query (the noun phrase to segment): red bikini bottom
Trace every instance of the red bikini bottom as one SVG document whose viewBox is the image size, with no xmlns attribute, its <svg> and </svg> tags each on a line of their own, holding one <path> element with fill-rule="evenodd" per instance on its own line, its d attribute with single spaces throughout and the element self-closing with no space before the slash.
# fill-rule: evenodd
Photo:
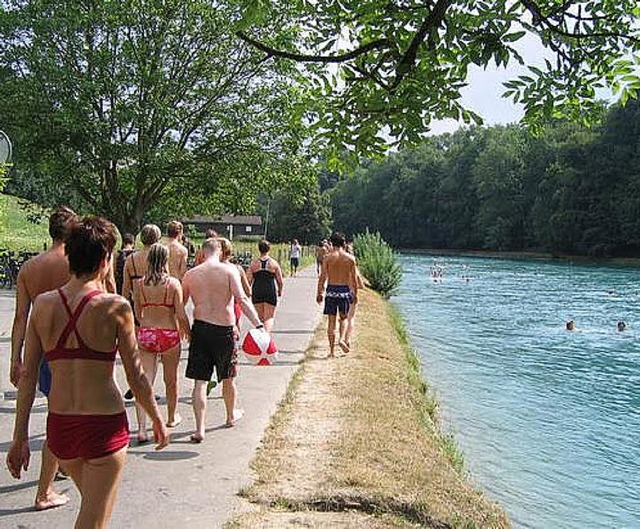
<svg viewBox="0 0 640 529">
<path fill-rule="evenodd" d="M 137 339 L 140 347 L 145 351 L 160 354 L 168 351 L 174 348 L 180 344 L 180 339 L 179 332 L 174 329 L 170 329 L 147 327 L 141 327 L 137 329 Z"/>
<path fill-rule="evenodd" d="M 116 452 L 129 445 L 129 431 L 126 411 L 124 411 L 118 414 L 108 415 L 60 414 L 49 412 L 47 418 L 47 441 L 50 451 L 60 460 L 80 458 L 87 460 L 103 457 Z"/>
</svg>

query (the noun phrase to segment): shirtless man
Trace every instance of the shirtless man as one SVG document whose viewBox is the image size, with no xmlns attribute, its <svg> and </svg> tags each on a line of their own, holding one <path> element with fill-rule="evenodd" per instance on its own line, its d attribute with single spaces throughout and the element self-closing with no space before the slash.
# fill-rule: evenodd
<svg viewBox="0 0 640 529">
<path fill-rule="evenodd" d="M 75 217 L 75 212 L 65 207 L 60 207 L 49 217 L 49 233 L 53 241 L 50 249 L 29 260 L 21 267 L 18 275 L 14 318 L 11 339 L 11 362 L 10 381 L 16 388 L 23 371 L 22 352 L 30 310 L 35 298 L 41 293 L 59 288 L 68 282 L 70 278 L 69 266 L 65 251 L 64 239 L 70 223 Z M 35 501 L 35 510 L 43 510 L 64 505 L 70 500 L 66 494 L 58 494 L 53 489 L 53 482 L 59 465 L 45 442 L 42 449 L 41 469 Z M 48 396 L 51 383 L 51 375 L 47 362 L 40 365 L 39 387 L 41 392 Z"/>
<path fill-rule="evenodd" d="M 206 239 L 202 248 L 205 258 L 203 263 L 187 272 L 183 280 L 184 304 L 191 298 L 194 304 L 194 320 L 192 328 L 186 377 L 195 380 L 192 399 L 196 423 L 196 431 L 191 437 L 191 442 L 200 443 L 205 439 L 206 390 L 215 366 L 218 382 L 222 381 L 222 391 L 226 412 L 226 426 L 231 427 L 242 415 L 242 410 L 235 410 L 236 392 L 234 380 L 237 373 L 237 359 L 234 341 L 234 328 L 236 320 L 234 312 L 234 299 L 241 303 L 243 312 L 256 328 L 264 328 L 253 305 L 243 289 L 237 266 L 220 261 L 220 245 L 217 239 Z"/>
<path fill-rule="evenodd" d="M 172 221 L 168 223 L 167 232 L 169 239 L 167 243 L 169 250 L 169 259 L 168 263 L 169 269 L 169 274 L 173 277 L 175 277 L 181 281 L 187 270 L 187 264 L 188 250 L 181 242 L 183 235 L 183 224 L 177 221 Z"/>
<path fill-rule="evenodd" d="M 346 242 L 343 233 L 332 233 L 331 240 L 333 251 L 325 255 L 323 260 L 317 287 L 317 302 L 321 304 L 324 298 L 324 314 L 328 315 L 328 327 L 327 332 L 330 348 L 329 357 L 334 357 L 336 339 L 336 318 L 339 313 L 339 336 L 338 345 L 345 353 L 349 352 L 349 347 L 346 341 L 346 334 L 347 328 L 346 321 L 349 311 L 350 305 L 357 303 L 357 287 L 356 265 L 354 256 L 346 252 L 345 247 Z"/>
</svg>

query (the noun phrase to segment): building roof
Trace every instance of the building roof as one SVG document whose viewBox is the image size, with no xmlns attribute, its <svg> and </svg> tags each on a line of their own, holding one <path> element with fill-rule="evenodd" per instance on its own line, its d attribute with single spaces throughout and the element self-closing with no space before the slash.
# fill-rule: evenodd
<svg viewBox="0 0 640 529">
<path fill-rule="evenodd" d="M 220 224 L 243 225 L 251 225 L 262 226 L 262 220 L 261 216 L 253 215 L 224 215 L 215 217 L 213 216 L 195 215 L 192 217 L 183 219 L 182 224 Z"/>
</svg>

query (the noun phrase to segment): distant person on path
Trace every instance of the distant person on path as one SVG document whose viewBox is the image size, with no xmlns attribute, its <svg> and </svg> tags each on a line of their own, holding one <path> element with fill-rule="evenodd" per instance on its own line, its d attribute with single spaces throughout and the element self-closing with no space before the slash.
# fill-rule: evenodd
<svg viewBox="0 0 640 529">
<path fill-rule="evenodd" d="M 316 270 L 317 274 L 320 274 L 321 269 L 324 257 L 329 252 L 328 248 L 328 244 L 326 239 L 324 239 L 319 242 L 315 249 L 316 265 Z"/>
<path fill-rule="evenodd" d="M 194 259 L 194 266 L 197 266 L 206 260 L 202 248 L 201 247 L 197 252 Z M 205 233 L 205 240 L 214 238 L 212 239 L 218 238 L 218 233 L 213 229 L 208 229 Z"/>
<path fill-rule="evenodd" d="M 122 290 L 124 279 L 124 268 L 127 257 L 135 252 L 134 246 L 135 242 L 134 236 L 126 232 L 122 237 L 122 246 L 117 255 L 116 262 L 115 278 L 116 280 L 116 292 L 122 296 Z"/>
<path fill-rule="evenodd" d="M 294 239 L 291 245 L 290 254 L 290 262 L 291 272 L 292 278 L 296 276 L 298 268 L 299 267 L 302 248 L 297 239 Z"/>
<path fill-rule="evenodd" d="M 355 316 L 357 305 L 357 301 L 354 301 L 350 306 L 348 311 L 346 329 L 344 339 L 348 349 L 350 349 L 351 341 L 351 337 L 355 328 Z M 356 263 L 355 274 L 356 272 L 356 285 L 358 290 L 363 289 L 364 287 L 364 281 Z M 352 244 L 347 244 L 347 252 L 355 257 L 353 246 Z"/>
<path fill-rule="evenodd" d="M 167 246 L 169 250 L 169 275 L 176 278 L 181 281 L 187 270 L 188 249 L 182 243 L 184 235 L 184 229 L 182 223 L 175 221 L 170 221 L 167 226 L 167 232 L 169 239 Z"/>
<path fill-rule="evenodd" d="M 140 326 L 137 330 L 137 338 L 140 350 L 142 366 L 151 386 L 154 384 L 159 360 L 162 362 L 168 412 L 167 427 L 176 427 L 181 421 L 180 416 L 176 413 L 178 400 L 178 369 L 180 358 L 181 337 L 189 339 L 189 322 L 184 309 L 182 292 L 182 288 L 178 280 L 169 276 L 167 267 L 169 254 L 167 247 L 156 242 L 149 250 L 147 272 L 143 278 L 134 282 L 134 306 Z M 137 438 L 139 445 L 148 442 L 146 427 L 146 414 L 140 403 L 136 403 L 136 410 L 138 421 L 138 431 Z"/>
<path fill-rule="evenodd" d="M 27 469 L 30 457 L 29 438 L 29 419 L 34 398 L 39 364 L 43 357 L 51 364 L 52 380 L 47 421 L 47 445 L 76 484 L 82 497 L 81 506 L 75 524 L 76 528 L 105 528 L 113 508 L 125 460 L 129 437 L 126 411 L 114 378 L 114 365 L 117 351 L 119 351 L 128 381 L 138 400 L 152 417 L 158 450 L 167 445 L 168 436 L 150 387 L 142 369 L 138 355 L 131 308 L 123 297 L 103 292 L 103 282 L 111 265 L 111 255 L 116 242 L 116 229 L 112 223 L 97 217 L 85 217 L 72 226 L 65 245 L 72 277 L 63 287 L 40 295 L 35 301 L 27 332 L 25 352 L 25 371 L 20 380 L 13 441 L 7 455 L 7 465 L 13 477 L 20 478 L 22 468 Z"/>
<path fill-rule="evenodd" d="M 244 313 L 256 328 L 264 328 L 255 309 L 243 290 L 238 269 L 220 261 L 220 244 L 217 239 L 206 239 L 203 245 L 205 260 L 202 264 L 188 271 L 183 280 L 184 304 L 191 298 L 194 304 L 194 321 L 192 326 L 186 377 L 194 380 L 193 399 L 193 406 L 196 423 L 196 431 L 191 437 L 191 442 L 200 443 L 205 439 L 206 411 L 206 388 L 215 368 L 218 381 L 222 383 L 222 392 L 226 413 L 226 426 L 231 427 L 242 417 L 243 412 L 235 408 L 236 400 L 236 391 L 234 379 L 237 374 L 237 356 L 235 347 L 234 330 L 236 318 L 234 312 L 234 299 L 239 300 Z"/>
<path fill-rule="evenodd" d="M 33 304 L 37 296 L 45 292 L 61 287 L 70 279 L 69 264 L 65 252 L 65 239 L 71 222 L 75 220 L 75 212 L 62 206 L 52 213 L 49 219 L 49 234 L 52 239 L 52 245 L 50 249 L 28 260 L 20 269 L 17 280 L 15 310 L 11 339 L 11 358 L 10 381 L 17 389 L 24 372 L 24 364 L 22 354 L 29 316 Z M 66 504 L 69 500 L 68 495 L 55 493 L 53 483 L 58 467 L 58 463 L 45 442 L 42 449 L 41 468 L 35 502 L 35 510 L 44 510 Z M 47 362 L 43 360 L 39 368 L 39 389 L 45 396 L 49 396 L 51 384 L 51 373 Z"/>
<path fill-rule="evenodd" d="M 345 238 L 343 234 L 335 232 L 331 237 L 331 243 L 334 250 L 324 258 L 320 275 L 318 279 L 317 292 L 317 302 L 322 303 L 324 298 L 324 314 L 328 315 L 328 327 L 327 332 L 330 350 L 329 357 L 335 357 L 336 333 L 336 318 L 339 313 L 339 332 L 338 345 L 345 353 L 349 352 L 349 346 L 346 341 L 346 333 L 347 329 L 346 320 L 352 303 L 357 303 L 357 293 L 358 285 L 356 275 L 356 265 L 354 257 L 345 251 Z"/>
<path fill-rule="evenodd" d="M 152 245 L 159 241 L 162 235 L 159 227 L 154 224 L 147 224 L 140 230 L 140 238 L 143 246 L 142 250 L 134 252 L 127 257 L 125 261 L 123 280 L 122 296 L 129 301 L 134 313 L 134 323 L 136 328 L 140 326 L 136 316 L 133 295 L 133 285 L 135 281 L 141 279 L 147 273 L 148 259 L 148 254 Z M 129 388 L 124 395 L 125 399 L 129 400 L 133 398 L 133 392 Z"/>
<path fill-rule="evenodd" d="M 259 258 L 253 261 L 249 267 L 247 274 L 248 279 L 252 289 L 252 301 L 267 332 L 271 332 L 274 322 L 276 308 L 278 301 L 278 297 L 282 296 L 283 286 L 283 276 L 281 268 L 277 261 L 270 256 L 269 253 L 271 246 L 268 241 L 263 240 L 259 242 L 258 247 L 260 254 Z"/>
</svg>

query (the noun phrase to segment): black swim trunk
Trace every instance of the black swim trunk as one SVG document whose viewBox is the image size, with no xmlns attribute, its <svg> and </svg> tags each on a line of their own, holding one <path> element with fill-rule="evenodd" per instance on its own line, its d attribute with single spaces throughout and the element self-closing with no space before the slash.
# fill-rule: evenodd
<svg viewBox="0 0 640 529">
<path fill-rule="evenodd" d="M 221 326 L 195 319 L 191 331 L 191 339 L 186 373 L 186 377 L 194 380 L 207 381 L 211 379 L 215 366 L 218 381 L 228 378 L 234 378 L 237 374 L 237 352 L 233 332 L 233 326 Z"/>
<path fill-rule="evenodd" d="M 296 268 L 299 266 L 299 258 L 297 257 L 291 257 L 290 260 L 291 267 Z"/>
<path fill-rule="evenodd" d="M 324 314 L 329 315 L 335 315 L 339 312 L 342 318 L 347 316 L 350 306 L 353 301 L 353 296 L 348 285 L 328 285 L 326 291 L 325 297 Z"/>
</svg>

